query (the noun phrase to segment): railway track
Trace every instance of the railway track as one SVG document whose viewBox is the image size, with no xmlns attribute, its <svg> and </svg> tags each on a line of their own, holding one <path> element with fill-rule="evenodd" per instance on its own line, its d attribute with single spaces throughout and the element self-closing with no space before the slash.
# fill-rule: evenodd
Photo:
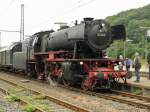
<svg viewBox="0 0 150 112">
<path fill-rule="evenodd" d="M 124 92 L 116 90 L 111 90 L 111 93 L 107 92 L 103 93 L 102 91 L 101 93 L 97 92 L 85 91 L 77 88 L 62 86 L 64 85 L 60 85 L 60 87 L 61 87 L 75 91 L 76 91 L 90 95 L 95 96 L 102 98 L 104 98 L 110 100 L 116 101 L 118 102 L 127 104 L 138 107 L 138 108 L 142 108 L 149 109 L 150 111 L 150 97 L 149 97 L 138 95 L 133 94 L 128 92 Z M 141 72 L 144 74 L 148 74 L 147 72 Z M 148 77 L 145 75 L 144 75 L 144 77 Z"/>
<path fill-rule="evenodd" d="M 0 91 L 0 112 L 23 112 L 23 111 L 21 107 L 22 106 L 24 105 L 20 102 L 9 102 L 9 101 L 5 99 L 6 95 L 5 91 L 1 91 L 1 88 Z"/>
<path fill-rule="evenodd" d="M 138 107 L 138 108 L 142 108 L 150 110 L 150 98 L 148 97 L 141 96 L 139 95 L 135 95 L 130 93 L 124 92 L 113 90 L 112 89 L 111 93 L 105 92 L 106 93 L 101 93 L 88 91 L 84 91 L 80 89 L 72 87 L 68 87 L 61 85 L 59 85 L 59 87 L 73 91 L 80 93 L 82 93 L 94 96 L 101 98 L 102 98 L 118 102 L 122 103 L 127 104 Z"/>
<path fill-rule="evenodd" d="M 61 100 L 53 97 L 46 94 L 43 95 L 51 102 L 56 104 L 55 105 L 51 105 L 51 106 L 55 106 L 56 107 L 54 111 L 54 107 L 53 110 L 49 110 L 55 112 L 55 111 L 58 112 L 91 112 L 91 111 L 77 106 Z M 34 90 L 28 87 L 23 86 L 9 80 L 5 78 L 0 78 L 0 81 L 2 81 L 10 85 L 12 89 L 12 86 L 14 86 L 14 88 L 17 87 L 22 88 L 22 90 L 26 90 L 31 92 L 30 93 L 32 92 L 32 94 L 37 95 L 44 94 L 39 91 L 35 90 Z M 10 94 L 11 94 L 11 93 L 7 87 L 7 89 L 2 87 L 1 86 L 0 90 L 5 93 Z M 26 104 L 30 104 L 28 101 L 20 97 L 19 100 L 21 103 Z M 43 110 L 37 106 L 34 108 L 36 108 L 36 112 L 45 112 L 45 110 Z M 60 107 L 61 105 L 61 109 Z"/>
<path fill-rule="evenodd" d="M 79 89 L 71 87 L 66 87 L 62 85 L 60 85 L 61 87 L 75 91 L 76 91 L 90 95 L 99 97 L 100 98 L 104 98 L 110 100 L 116 101 L 118 102 L 127 104 L 138 107 L 138 108 L 142 108 L 149 109 L 150 111 L 150 97 L 140 96 L 142 95 L 137 95 L 125 92 L 115 90 L 111 90 L 110 94 L 109 92 L 101 92 L 103 93 L 96 92 L 86 91 Z"/>
<path fill-rule="evenodd" d="M 19 98 L 18 100 L 17 98 L 17 103 L 18 101 L 20 105 L 32 105 L 30 103 L 25 100 L 21 98 Z M 4 93 L 6 95 L 10 95 L 12 93 L 10 92 L 6 89 L 0 87 L 0 91 Z M 43 112 L 43 110 L 38 107 L 35 107 L 35 112 Z"/>
</svg>

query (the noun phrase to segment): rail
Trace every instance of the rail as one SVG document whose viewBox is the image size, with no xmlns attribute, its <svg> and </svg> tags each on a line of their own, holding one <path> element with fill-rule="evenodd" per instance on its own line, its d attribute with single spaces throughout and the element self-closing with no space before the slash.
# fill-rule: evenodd
<svg viewBox="0 0 150 112">
<path fill-rule="evenodd" d="M 21 98 L 19 98 L 18 102 L 19 100 L 19 104 L 23 105 L 27 104 L 30 105 L 30 103 Z M 0 87 L 0 91 L 4 93 L 6 95 L 12 94 L 8 91 L 8 90 Z M 44 112 L 44 110 L 40 109 L 42 108 L 36 107 L 35 108 L 35 112 Z"/>
<path fill-rule="evenodd" d="M 67 87 L 63 85 L 59 85 L 59 87 L 60 87 L 71 90 L 72 91 L 74 91 L 86 94 L 94 96 L 101 98 L 102 98 L 115 101 L 122 103 L 128 104 L 131 105 L 142 108 L 145 108 L 150 110 L 150 97 L 140 96 L 142 95 L 137 95 L 126 92 L 119 91 L 113 90 L 109 93 L 108 92 L 102 93 L 98 92 L 86 91 L 76 88 L 67 86 Z M 78 112 L 89 112 L 83 109 L 82 111 L 77 110 L 79 109 L 75 107 L 75 109 L 74 110 Z"/>
<path fill-rule="evenodd" d="M 59 99 L 53 97 L 47 94 L 43 94 L 43 92 L 42 94 L 46 96 L 47 99 L 57 104 L 65 107 L 71 110 L 78 112 L 91 112 L 91 110 L 88 110 L 84 108 L 82 108 L 73 104 L 71 104 L 65 101 L 63 101 Z M 41 93 L 41 92 L 34 89 L 32 89 L 28 87 L 21 85 L 17 84 L 16 82 L 12 82 L 11 80 L 4 78 L 0 77 L 0 80 L 4 81 L 12 85 L 20 87 L 33 92 L 37 94 L 41 94 Z M 45 112 L 41 110 L 37 108 L 35 108 L 40 112 Z M 7 92 L 9 91 L 7 91 L 3 89 L 3 91 Z M 19 100 L 21 100 L 26 103 L 26 102 L 21 99 Z"/>
<path fill-rule="evenodd" d="M 130 93 L 119 91 L 113 90 L 109 93 L 107 92 L 101 93 L 89 91 L 86 91 L 79 89 L 71 87 L 68 87 L 60 85 L 61 87 L 75 91 L 83 93 L 90 95 L 100 97 L 98 98 L 103 98 L 109 100 L 117 101 L 118 102 L 127 104 L 138 107 L 143 108 L 149 109 L 150 111 L 150 97 L 141 96 L 139 95 L 135 95 Z"/>
</svg>

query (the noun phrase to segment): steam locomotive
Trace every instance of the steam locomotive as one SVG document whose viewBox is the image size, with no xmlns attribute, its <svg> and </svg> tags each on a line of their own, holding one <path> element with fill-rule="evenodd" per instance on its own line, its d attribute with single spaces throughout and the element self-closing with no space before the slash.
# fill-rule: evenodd
<svg viewBox="0 0 150 112">
<path fill-rule="evenodd" d="M 101 87 L 110 88 L 112 83 L 116 82 L 121 78 L 125 83 L 126 79 L 127 72 L 122 70 L 115 70 L 113 66 L 117 65 L 120 60 L 115 59 L 105 58 L 102 51 L 108 47 L 114 40 L 125 39 L 125 29 L 123 25 L 109 26 L 111 25 L 104 20 L 100 19 L 95 20 L 92 18 L 84 18 L 84 21 L 72 27 L 67 26 L 63 26 L 56 32 L 52 30 L 39 32 L 21 42 L 16 42 L 6 48 L 0 49 L 0 68 L 9 70 L 18 71 L 24 71 L 28 75 L 43 80 L 49 78 L 59 83 L 62 83 L 67 86 L 80 85 L 84 90 L 93 89 L 96 87 Z"/>
</svg>

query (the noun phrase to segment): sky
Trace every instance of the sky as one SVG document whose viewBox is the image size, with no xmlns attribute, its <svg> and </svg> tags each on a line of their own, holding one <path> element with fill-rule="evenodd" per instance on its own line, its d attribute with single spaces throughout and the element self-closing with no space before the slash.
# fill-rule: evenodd
<svg viewBox="0 0 150 112">
<path fill-rule="evenodd" d="M 66 22 L 70 25 L 72 25 L 76 19 L 77 20 L 81 21 L 83 17 L 92 17 L 96 19 L 103 19 L 109 16 L 119 13 L 119 12 L 127 10 L 141 7 L 150 4 L 150 0 L 0 0 L 0 30 L 20 31 L 21 15 L 21 4 L 24 4 L 24 9 L 25 13 L 24 14 L 25 18 L 24 19 L 25 35 L 32 35 L 37 32 L 42 31 L 53 29 L 56 29 L 60 26 L 53 23 L 57 22 Z M 21 40 L 20 39 L 20 35 L 19 33 L 1 32 L 1 45 L 3 46 L 8 45 L 12 42 Z"/>
</svg>

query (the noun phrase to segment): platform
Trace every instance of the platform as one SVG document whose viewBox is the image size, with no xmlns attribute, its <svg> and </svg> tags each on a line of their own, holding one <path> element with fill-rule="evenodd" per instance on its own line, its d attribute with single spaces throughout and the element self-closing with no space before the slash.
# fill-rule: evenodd
<svg viewBox="0 0 150 112">
<path fill-rule="evenodd" d="M 140 78 L 140 82 L 138 83 L 133 81 L 137 80 L 136 79 L 136 76 L 134 76 L 130 79 L 127 79 L 127 83 L 134 85 L 143 86 L 149 88 L 150 88 L 150 80 L 146 77 L 142 77 Z"/>
<path fill-rule="evenodd" d="M 141 95 L 150 97 L 150 80 L 146 77 L 142 77 L 140 78 L 140 82 L 136 83 L 138 82 L 134 82 L 136 79 L 135 75 L 134 77 L 133 75 L 131 79 L 127 79 L 127 84 L 122 83 L 122 80 L 120 84 L 121 84 L 121 89 L 119 90 L 126 91 L 137 94 L 137 95 Z"/>
</svg>

